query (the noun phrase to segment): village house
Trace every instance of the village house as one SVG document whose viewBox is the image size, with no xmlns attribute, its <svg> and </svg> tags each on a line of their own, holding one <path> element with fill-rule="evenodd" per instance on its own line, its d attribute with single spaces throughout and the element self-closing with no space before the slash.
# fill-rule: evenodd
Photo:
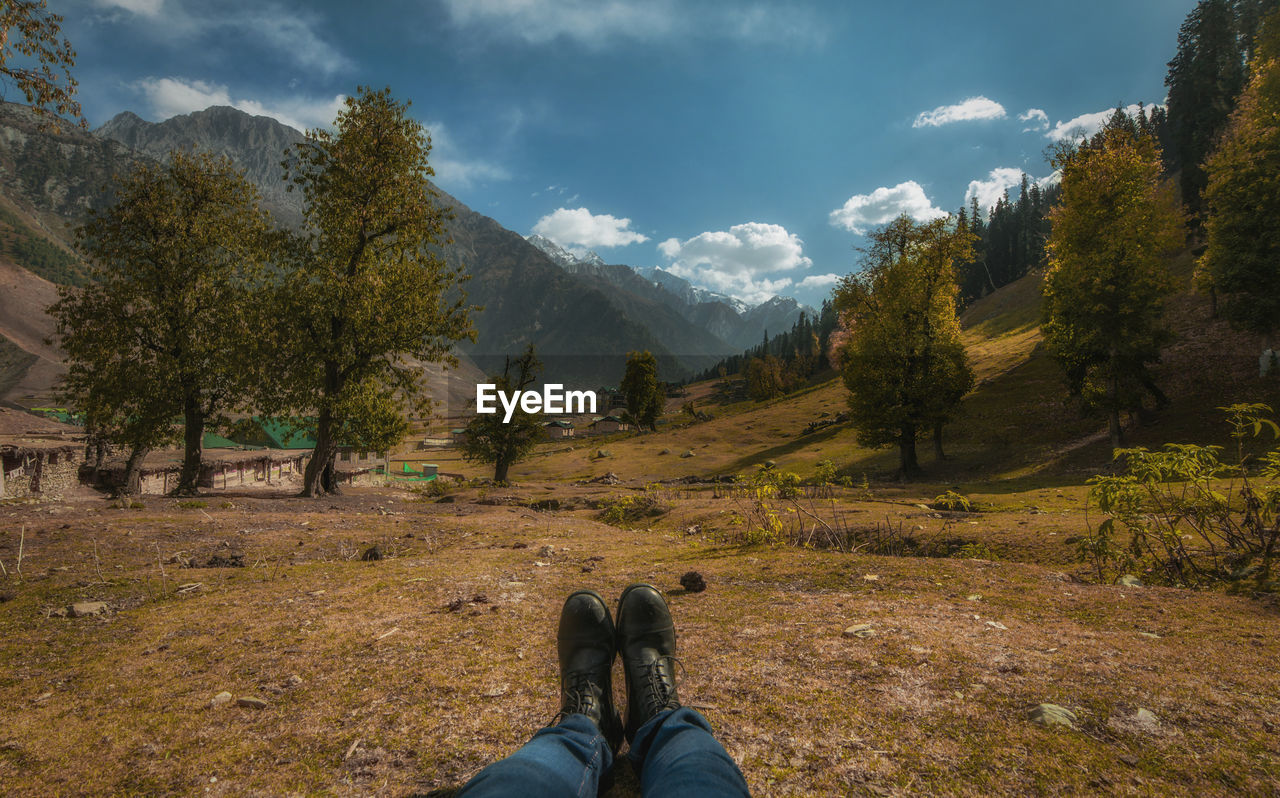
<svg viewBox="0 0 1280 798">
<path fill-rule="evenodd" d="M 575 425 L 570 421 L 558 419 L 546 422 L 543 425 L 546 435 L 549 439 L 556 440 L 575 437 Z"/>
</svg>

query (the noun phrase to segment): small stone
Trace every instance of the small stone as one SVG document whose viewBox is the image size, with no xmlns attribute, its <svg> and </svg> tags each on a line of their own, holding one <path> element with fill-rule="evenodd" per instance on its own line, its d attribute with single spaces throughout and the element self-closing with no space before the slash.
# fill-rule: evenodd
<svg viewBox="0 0 1280 798">
<path fill-rule="evenodd" d="M 549 544 L 541 547 L 538 552 L 538 556 L 542 558 L 551 558 L 555 552 L 555 546 Z"/>
<path fill-rule="evenodd" d="M 1139 578 L 1131 574 L 1125 574 L 1117 580 L 1117 585 L 1132 587 L 1141 587 L 1144 585 Z"/>
<path fill-rule="evenodd" d="M 66 609 L 71 617 L 88 617 L 101 615 L 107 612 L 108 607 L 105 602 L 78 602 L 71 605 Z"/>
<path fill-rule="evenodd" d="M 862 578 L 864 581 L 871 582 L 875 582 L 880 580 L 880 576 L 877 574 L 864 574 Z"/>
<path fill-rule="evenodd" d="M 303 679 L 298 674 L 292 674 L 285 680 L 285 686 L 288 688 L 295 688 L 299 686 L 303 683 Z"/>
<path fill-rule="evenodd" d="M 858 638 L 863 639 L 874 637 L 876 632 L 871 624 L 858 624 L 846 628 L 842 633 L 844 637 Z"/>
<path fill-rule="evenodd" d="M 1154 713 L 1147 709 L 1143 708 L 1138 708 L 1131 719 L 1133 724 L 1138 727 L 1148 731 L 1155 732 L 1160 730 L 1161 724 L 1160 720 Z"/>
<path fill-rule="evenodd" d="M 33 703 L 41 703 L 51 698 L 53 694 L 52 692 L 46 692 L 32 699 Z"/>
<path fill-rule="evenodd" d="M 658 454 L 661 455 L 668 455 L 672 453 L 670 448 L 665 448 L 661 450 L 660 450 Z"/>
<path fill-rule="evenodd" d="M 967 596 L 967 600 L 972 602 L 981 601 L 983 597 L 981 594 L 972 594 Z"/>
<path fill-rule="evenodd" d="M 701 592 L 705 590 L 707 586 L 705 579 L 701 574 L 695 571 L 689 571 L 682 575 L 680 579 L 680 584 L 687 592 L 694 593 Z"/>
<path fill-rule="evenodd" d="M 211 707 L 218 707 L 230 703 L 234 697 L 230 692 L 222 691 L 212 698 L 209 703 Z"/>
<path fill-rule="evenodd" d="M 48 617 L 55 617 L 64 618 L 69 616 L 69 609 L 65 607 L 60 607 L 49 610 Z"/>
<path fill-rule="evenodd" d="M 256 709 L 264 709 L 269 705 L 265 700 L 255 697 L 246 696 L 236 700 L 237 706 L 245 708 Z"/>
<path fill-rule="evenodd" d="M 1032 708 L 1028 714 L 1028 719 L 1032 722 L 1046 727 L 1063 726 L 1072 729 L 1076 728 L 1077 715 L 1069 710 L 1056 704 L 1043 703 Z"/>
<path fill-rule="evenodd" d="M 1008 627 L 996 621 L 989 620 L 985 622 L 987 626 L 997 629 L 1002 630 L 1007 630 Z"/>
<path fill-rule="evenodd" d="M 679 455 L 679 457 L 684 459 L 691 458 L 695 456 L 695 452 L 691 449 Z"/>
<path fill-rule="evenodd" d="M 1155 633 L 1149 632 L 1139 632 L 1138 634 L 1146 638 L 1153 639 L 1161 639 L 1161 635 Z"/>
</svg>

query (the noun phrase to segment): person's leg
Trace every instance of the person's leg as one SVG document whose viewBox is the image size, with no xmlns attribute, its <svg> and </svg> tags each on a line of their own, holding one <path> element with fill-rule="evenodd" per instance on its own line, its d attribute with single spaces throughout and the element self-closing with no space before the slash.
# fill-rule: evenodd
<svg viewBox="0 0 1280 798">
<path fill-rule="evenodd" d="M 656 587 L 640 584 L 627 587 L 619 602 L 617 621 L 618 646 L 626 675 L 628 704 L 625 733 L 632 746 L 629 757 L 640 776 L 644 796 L 748 796 L 746 782 L 734 761 L 712 735 L 708 721 L 696 711 L 681 706 L 676 688 L 674 668 L 676 644 L 674 625 L 665 601 Z"/>
<path fill-rule="evenodd" d="M 681 707 L 659 713 L 640 727 L 631 746 L 629 757 L 641 778 L 642 795 L 647 796 L 705 796 L 709 798 L 750 795 L 741 770 L 714 736 L 706 718 L 693 709 Z"/>
<path fill-rule="evenodd" d="M 557 635 L 561 680 L 561 708 L 557 718 L 561 723 L 541 729 L 527 744 L 508 757 L 485 768 L 461 789 L 459 796 L 482 798 L 493 796 L 596 796 L 602 778 L 606 777 L 622 737 L 621 723 L 612 701 L 611 668 L 616 646 L 614 626 L 607 607 L 597 592 L 577 591 L 564 602 Z"/>
<path fill-rule="evenodd" d="M 570 796 L 597 796 L 601 776 L 612 765 L 613 755 L 610 746 L 594 720 L 583 714 L 571 714 L 559 724 L 541 729 L 523 746 L 511 755 L 484 768 L 458 792 L 458 798 L 487 798 L 493 796 L 519 796 L 531 798 L 566 798 Z"/>
</svg>

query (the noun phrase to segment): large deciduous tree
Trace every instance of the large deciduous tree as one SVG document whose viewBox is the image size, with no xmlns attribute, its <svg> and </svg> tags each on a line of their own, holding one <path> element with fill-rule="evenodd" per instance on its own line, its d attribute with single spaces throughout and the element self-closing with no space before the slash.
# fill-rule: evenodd
<svg viewBox="0 0 1280 798">
<path fill-rule="evenodd" d="M 85 407 L 95 427 L 138 452 L 167 441 L 175 416 L 183 418 L 185 453 L 175 494 L 188 495 L 197 492 L 204 431 L 244 397 L 251 370 L 243 355 L 255 333 L 248 323 L 268 226 L 266 214 L 258 208 L 258 192 L 226 158 L 173 152 L 167 165 L 142 165 L 120 182 L 112 205 L 92 213 L 78 234 L 80 246 L 91 264 L 93 281 L 82 289 L 62 288 L 60 301 L 50 308 L 70 367 L 66 390 L 73 403 Z"/>
<path fill-rule="evenodd" d="M 1162 181 L 1160 151 L 1154 139 L 1119 110 L 1098 135 L 1076 147 L 1063 147 L 1051 159 L 1062 175 L 1060 204 L 1052 210 L 1048 268 L 1044 284 L 1043 329 L 1045 340 L 1065 372 L 1071 392 L 1108 413 L 1112 446 L 1118 448 L 1123 442 L 1119 413 L 1140 406 L 1142 392 L 1151 393 L 1160 405 L 1166 401 L 1149 374 L 1148 365 L 1158 360 L 1161 347 L 1171 338 L 1163 322 L 1163 301 L 1173 288 L 1166 261 L 1183 244 L 1183 216 L 1173 187 Z"/>
<path fill-rule="evenodd" d="M 1271 347 L 1280 324 L 1280 12 L 1275 12 L 1264 23 L 1252 61 L 1250 83 L 1241 98 L 1219 148 L 1207 163 L 1208 185 L 1206 192 L 1206 249 L 1199 266 L 1219 297 L 1221 314 L 1239 328 L 1262 335 L 1264 350 Z"/>
<path fill-rule="evenodd" d="M 538 415 L 525 412 L 518 405 L 506 423 L 502 412 L 477 415 L 468 425 L 466 439 L 462 447 L 464 459 L 495 464 L 494 482 L 507 483 L 509 467 L 529 454 L 543 435 L 543 427 Z M 490 377 L 497 390 L 510 394 L 524 391 L 532 385 L 543 368 L 535 353 L 534 345 L 530 344 L 522 355 L 513 362 L 510 358 L 506 359 L 502 374 Z"/>
<path fill-rule="evenodd" d="M 656 419 L 661 414 L 665 401 L 665 395 L 658 380 L 656 358 L 648 350 L 641 352 L 632 352 L 628 354 L 620 389 L 626 398 L 628 412 L 638 427 L 646 427 L 656 432 Z"/>
<path fill-rule="evenodd" d="M 304 195 L 306 229 L 281 247 L 282 274 L 277 312 L 281 325 L 277 348 L 284 362 L 270 402 L 316 418 L 316 447 L 305 473 L 302 494 L 312 497 L 336 491 L 335 455 L 341 444 L 357 444 L 375 449 L 388 449 L 403 437 L 405 410 L 424 401 L 423 362 L 454 360 L 449 353 L 454 342 L 471 333 L 467 307 L 456 289 L 461 272 L 448 268 L 432 248 L 442 242 L 448 211 L 436 202 L 437 194 L 428 181 L 430 141 L 422 125 L 408 116 L 408 104 L 395 101 L 388 90 L 362 89 L 349 99 L 330 130 L 313 130 L 288 155 L 285 178 Z"/>
<path fill-rule="evenodd" d="M 867 250 L 862 271 L 845 277 L 835 289 L 835 302 L 850 335 L 842 352 L 842 375 L 848 389 L 852 420 L 861 443 L 872 446 L 898 445 L 901 475 L 907 479 L 920 473 L 916 450 L 917 436 L 924 430 L 933 430 L 940 441 L 940 430 L 973 384 L 956 317 L 955 263 L 969 263 L 973 257 L 973 233 L 944 218 L 921 224 L 904 215 L 871 234 L 872 246 Z"/>
<path fill-rule="evenodd" d="M 62 16 L 48 11 L 46 0 L 5 0 L 0 5 L 0 84 L 16 86 L 36 113 L 54 121 L 57 115 L 80 116 L 80 106 L 74 98 L 77 82 L 71 74 L 76 55 L 69 42 L 61 36 Z M 80 127 L 88 127 L 82 117 L 79 121 Z"/>
</svg>

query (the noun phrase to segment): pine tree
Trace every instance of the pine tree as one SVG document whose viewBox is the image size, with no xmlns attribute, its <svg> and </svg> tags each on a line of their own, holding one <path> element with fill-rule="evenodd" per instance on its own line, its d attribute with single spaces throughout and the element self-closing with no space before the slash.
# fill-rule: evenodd
<svg viewBox="0 0 1280 798">
<path fill-rule="evenodd" d="M 1237 98 L 1245 83 L 1244 53 L 1238 37 L 1236 16 L 1230 0 L 1201 0 L 1188 16 L 1179 30 L 1177 53 L 1168 64 L 1167 85 L 1172 166 L 1180 169 L 1182 199 L 1192 213 L 1199 213 L 1201 195 L 1206 185 L 1203 163 L 1226 125 Z"/>
<path fill-rule="evenodd" d="M 624 375 L 619 386 L 626 398 L 628 412 L 638 427 L 646 427 L 656 432 L 656 419 L 661 414 L 666 397 L 657 378 L 657 363 L 655 358 L 648 350 L 641 352 L 628 352 Z"/>
<path fill-rule="evenodd" d="M 464 459 L 494 464 L 494 482 L 507 483 L 510 466 L 524 458 L 532 451 L 543 434 L 543 427 L 537 415 L 525 412 L 518 405 L 508 422 L 501 413 L 478 414 L 468 425 L 465 443 L 461 446 Z M 510 394 L 515 391 L 523 391 L 533 384 L 543 365 L 536 355 L 534 347 L 531 343 L 522 355 L 513 362 L 509 357 L 505 360 L 503 372 L 490 378 L 497 390 Z"/>
<path fill-rule="evenodd" d="M 1152 137 L 1136 135 L 1136 126 L 1114 117 L 1101 133 L 1078 147 L 1059 150 L 1052 161 L 1062 172 L 1061 203 L 1053 210 L 1048 269 L 1044 287 L 1044 339 L 1065 372 L 1071 391 L 1108 413 L 1113 448 L 1123 445 L 1118 413 L 1138 406 L 1143 389 L 1164 400 L 1147 371 L 1169 336 L 1162 319 L 1163 298 L 1173 289 L 1165 259 L 1182 244 L 1182 215 L 1172 188 L 1162 183 L 1160 152 Z"/>
<path fill-rule="evenodd" d="M 1251 80 L 1237 107 L 1219 148 L 1207 163 L 1208 187 L 1205 193 L 1206 217 L 1206 248 L 1198 266 L 1220 299 L 1219 312 L 1237 327 L 1263 336 L 1263 350 L 1271 347 L 1273 334 L 1280 328 L 1280 12 L 1274 12 L 1264 23 L 1251 68 Z"/>
</svg>

